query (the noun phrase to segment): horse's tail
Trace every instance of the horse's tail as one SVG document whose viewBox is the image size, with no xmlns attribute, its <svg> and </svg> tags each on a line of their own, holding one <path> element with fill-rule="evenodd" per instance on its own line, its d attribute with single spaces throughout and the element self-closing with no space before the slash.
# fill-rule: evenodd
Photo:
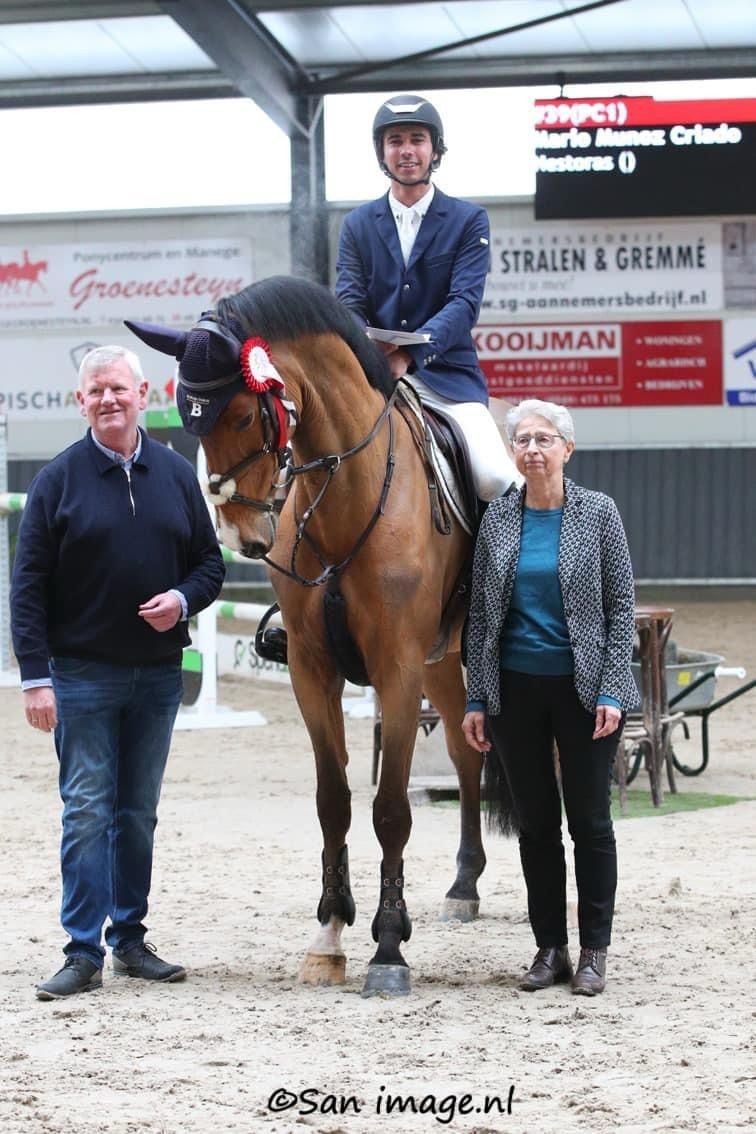
<svg viewBox="0 0 756 1134">
<path fill-rule="evenodd" d="M 504 766 L 495 749 L 491 748 L 484 759 L 482 797 L 486 807 L 486 824 L 489 830 L 506 836 L 518 835 L 519 831 L 519 823 L 516 808 Z"/>
</svg>

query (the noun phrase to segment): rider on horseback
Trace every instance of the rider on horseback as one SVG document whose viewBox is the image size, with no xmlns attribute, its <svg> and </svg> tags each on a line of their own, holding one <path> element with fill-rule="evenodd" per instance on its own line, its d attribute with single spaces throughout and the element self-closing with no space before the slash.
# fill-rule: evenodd
<svg viewBox="0 0 756 1134">
<path fill-rule="evenodd" d="M 486 382 L 478 363 L 471 332 L 478 316 L 490 262 L 489 220 L 483 208 L 443 193 L 430 180 L 446 150 L 441 119 L 435 107 L 419 95 L 403 94 L 389 99 L 380 106 L 373 123 L 373 142 L 380 167 L 391 180 L 389 193 L 350 212 L 344 219 L 340 235 L 336 271 L 336 294 L 363 325 L 428 334 L 428 341 L 407 345 L 380 342 L 394 378 L 406 377 L 426 405 L 439 408 L 458 422 L 467 440 L 477 495 L 486 502 L 500 495 L 520 479 L 489 409 Z"/>
</svg>

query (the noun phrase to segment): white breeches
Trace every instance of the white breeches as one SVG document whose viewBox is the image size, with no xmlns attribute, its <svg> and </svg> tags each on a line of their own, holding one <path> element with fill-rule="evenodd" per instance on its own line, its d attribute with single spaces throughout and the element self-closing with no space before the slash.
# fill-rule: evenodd
<svg viewBox="0 0 756 1134">
<path fill-rule="evenodd" d="M 413 385 L 422 402 L 445 412 L 458 423 L 467 441 L 476 491 L 479 498 L 488 502 L 503 494 L 513 482 L 519 486 L 524 481 L 508 452 L 498 427 L 487 407 L 480 402 L 454 402 L 438 394 L 413 375 L 407 375 L 406 380 Z"/>
</svg>

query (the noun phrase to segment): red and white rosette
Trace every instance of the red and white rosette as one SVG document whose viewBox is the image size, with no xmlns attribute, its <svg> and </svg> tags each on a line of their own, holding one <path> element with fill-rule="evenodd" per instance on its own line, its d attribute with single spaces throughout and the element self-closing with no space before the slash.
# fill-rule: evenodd
<svg viewBox="0 0 756 1134">
<path fill-rule="evenodd" d="M 264 339 L 258 336 L 248 337 L 242 344 L 240 351 L 240 368 L 246 386 L 254 393 L 260 393 L 270 390 L 280 395 L 284 393 L 284 381 L 272 361 L 270 347 Z"/>
</svg>

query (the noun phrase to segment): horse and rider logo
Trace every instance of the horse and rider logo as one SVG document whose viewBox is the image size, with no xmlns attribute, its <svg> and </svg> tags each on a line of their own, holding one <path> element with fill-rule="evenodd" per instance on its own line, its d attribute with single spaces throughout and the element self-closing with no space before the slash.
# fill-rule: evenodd
<svg viewBox="0 0 756 1134">
<path fill-rule="evenodd" d="M 0 295 L 16 295 L 27 296 L 37 289 L 46 292 L 45 286 L 40 276 L 48 271 L 48 262 L 44 260 L 31 261 L 28 250 L 24 248 L 21 260 L 5 262 L 0 259 Z"/>
</svg>

